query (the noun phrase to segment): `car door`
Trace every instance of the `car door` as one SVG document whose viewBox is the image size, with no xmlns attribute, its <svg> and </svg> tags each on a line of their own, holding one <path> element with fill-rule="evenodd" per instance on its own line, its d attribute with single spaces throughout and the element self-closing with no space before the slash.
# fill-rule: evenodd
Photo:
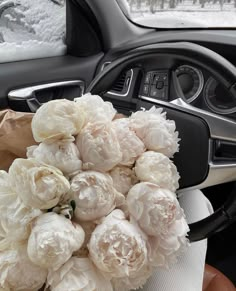
<svg viewBox="0 0 236 291">
<path fill-rule="evenodd" d="M 42 0 L 44 1 L 23 1 L 17 2 L 9 0 L 0 2 L 0 97 L 0 110 L 8 109 L 12 109 L 16 111 L 35 112 L 41 104 L 54 99 L 63 98 L 72 99 L 79 96 L 84 92 L 94 76 L 97 65 L 103 56 L 102 43 L 95 17 L 84 1 Z"/>
</svg>

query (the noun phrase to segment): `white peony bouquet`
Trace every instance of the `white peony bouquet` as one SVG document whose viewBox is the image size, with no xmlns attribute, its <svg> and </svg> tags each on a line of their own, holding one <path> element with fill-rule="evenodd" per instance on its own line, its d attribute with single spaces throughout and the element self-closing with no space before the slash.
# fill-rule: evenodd
<svg viewBox="0 0 236 291">
<path fill-rule="evenodd" d="M 176 167 L 170 159 L 179 149 L 179 140 L 174 121 L 168 120 L 162 110 L 154 107 L 147 111 L 138 111 L 127 117 L 118 115 L 112 104 L 104 101 L 100 96 L 87 94 L 73 101 L 57 100 L 46 103 L 37 111 L 32 120 L 32 133 L 38 145 L 27 148 L 27 159 L 15 159 L 8 172 L 0 171 L 0 290 L 18 290 L 35 291 L 39 290 L 64 291 L 127 291 L 137 289 L 144 285 L 155 269 L 171 267 L 189 244 L 187 239 L 188 225 L 175 193 L 179 186 L 179 175 Z"/>
</svg>

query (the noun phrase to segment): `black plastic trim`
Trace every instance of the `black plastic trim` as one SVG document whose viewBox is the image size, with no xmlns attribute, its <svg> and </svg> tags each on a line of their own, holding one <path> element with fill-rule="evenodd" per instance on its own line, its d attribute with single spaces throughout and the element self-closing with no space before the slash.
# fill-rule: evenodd
<svg viewBox="0 0 236 291">
<path fill-rule="evenodd" d="M 9 92 L 14 89 L 27 87 L 29 86 L 59 81 L 76 80 L 82 80 L 88 87 L 94 76 L 97 65 L 103 56 L 101 53 L 96 55 L 88 57 L 80 58 L 69 56 L 65 56 L 23 61 L 20 62 L 4 63 L 0 65 L 0 109 L 4 109 L 8 107 L 8 102 L 7 97 Z"/>
<path fill-rule="evenodd" d="M 66 5 L 66 40 L 67 50 L 68 54 L 79 57 L 84 56 L 88 56 L 96 54 L 103 50 L 102 38 L 102 34 L 96 18 L 90 8 L 84 0 L 67 0 Z"/>
</svg>

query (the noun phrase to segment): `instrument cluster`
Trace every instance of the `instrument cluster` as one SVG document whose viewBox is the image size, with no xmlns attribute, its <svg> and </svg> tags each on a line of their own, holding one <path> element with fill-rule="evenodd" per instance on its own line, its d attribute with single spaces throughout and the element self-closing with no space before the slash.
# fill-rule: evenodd
<svg viewBox="0 0 236 291">
<path fill-rule="evenodd" d="M 186 102 L 192 105 L 217 114 L 228 115 L 236 113 L 236 98 L 214 78 L 206 72 L 205 72 L 200 69 L 188 64 L 182 64 L 171 70 L 154 70 L 145 72 L 142 84 L 140 91 L 140 95 L 149 97 L 165 101 L 171 101 L 177 98 L 181 98 Z"/>
</svg>

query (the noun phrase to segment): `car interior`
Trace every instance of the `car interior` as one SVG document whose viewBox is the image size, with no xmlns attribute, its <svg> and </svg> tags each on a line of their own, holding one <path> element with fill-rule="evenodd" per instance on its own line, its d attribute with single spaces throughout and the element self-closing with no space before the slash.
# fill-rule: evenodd
<svg viewBox="0 0 236 291">
<path fill-rule="evenodd" d="M 163 108 L 169 118 L 174 120 L 181 139 L 179 153 L 175 154 L 174 161 L 181 176 L 179 193 L 192 189 L 201 189 L 211 202 L 215 211 L 214 214 L 203 220 L 190 225 L 189 239 L 194 242 L 209 237 L 203 290 L 235 290 L 236 280 L 236 248 L 235 244 L 236 236 L 236 70 L 236 28 L 152 28 L 135 23 L 129 18 L 120 1 L 112 0 L 67 0 L 66 5 L 66 55 L 46 58 L 24 60 L 0 64 L 0 110 L 10 109 L 23 112 L 35 112 L 42 104 L 51 100 L 65 98 L 72 100 L 86 92 L 100 95 L 104 100 L 112 102 L 118 112 L 128 115 L 137 110 L 144 110 L 155 106 Z"/>
</svg>

